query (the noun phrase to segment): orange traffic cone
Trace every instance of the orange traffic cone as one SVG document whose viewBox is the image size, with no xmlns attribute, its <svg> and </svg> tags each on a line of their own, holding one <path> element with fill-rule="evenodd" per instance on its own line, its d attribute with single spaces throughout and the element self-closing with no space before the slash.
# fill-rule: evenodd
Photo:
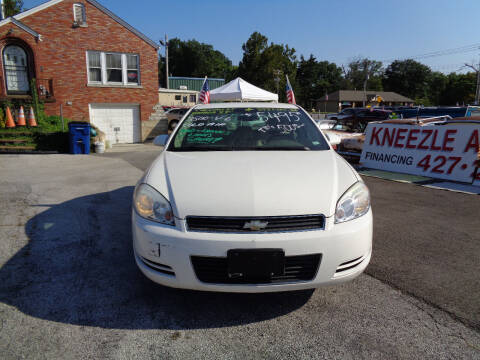
<svg viewBox="0 0 480 360">
<path fill-rule="evenodd" d="M 25 116 L 23 106 L 21 106 L 19 112 L 18 117 L 17 126 L 26 126 Z"/>
<path fill-rule="evenodd" d="M 37 123 L 35 117 L 33 109 L 33 107 L 30 107 L 30 111 L 28 123 L 29 127 L 37 127 Z"/>
<path fill-rule="evenodd" d="M 6 110 L 6 127 L 9 128 L 14 128 L 16 126 L 14 121 L 9 107 L 7 107 Z"/>
</svg>

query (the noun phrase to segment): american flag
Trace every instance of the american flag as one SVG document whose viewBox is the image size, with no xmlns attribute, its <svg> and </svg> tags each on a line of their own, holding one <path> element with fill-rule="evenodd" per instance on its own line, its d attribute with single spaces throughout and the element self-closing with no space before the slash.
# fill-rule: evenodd
<svg viewBox="0 0 480 360">
<path fill-rule="evenodd" d="M 296 104 L 295 98 L 293 90 L 289 81 L 288 75 L 286 75 L 286 90 L 287 102 L 291 104 Z"/>
<path fill-rule="evenodd" d="M 199 103 L 207 104 L 210 103 L 210 92 L 207 78 L 206 76 L 203 84 L 202 89 L 199 95 Z"/>
</svg>

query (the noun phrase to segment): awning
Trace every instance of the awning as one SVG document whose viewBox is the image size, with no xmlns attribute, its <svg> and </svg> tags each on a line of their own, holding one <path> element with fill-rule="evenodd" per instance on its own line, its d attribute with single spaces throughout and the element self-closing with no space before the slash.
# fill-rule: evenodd
<svg viewBox="0 0 480 360">
<path fill-rule="evenodd" d="M 267 91 L 253 85 L 240 78 L 236 78 L 230 82 L 220 87 L 215 89 L 210 92 L 210 101 L 214 102 L 215 101 L 219 102 L 226 101 L 273 101 L 278 102 L 278 95 Z"/>
</svg>

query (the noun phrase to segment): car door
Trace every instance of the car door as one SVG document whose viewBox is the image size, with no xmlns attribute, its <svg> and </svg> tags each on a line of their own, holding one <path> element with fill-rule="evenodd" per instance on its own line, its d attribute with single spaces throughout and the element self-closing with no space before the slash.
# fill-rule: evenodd
<svg viewBox="0 0 480 360">
<path fill-rule="evenodd" d="M 374 116 L 373 115 L 373 111 L 369 110 L 363 110 L 361 111 L 360 111 L 356 114 L 355 119 L 352 123 L 352 127 L 358 132 L 363 132 L 365 129 L 369 121 L 375 120 Z"/>
<path fill-rule="evenodd" d="M 353 109 L 347 108 L 349 109 L 345 109 L 339 114 L 338 119 L 351 119 L 354 117 L 355 111 Z"/>
</svg>

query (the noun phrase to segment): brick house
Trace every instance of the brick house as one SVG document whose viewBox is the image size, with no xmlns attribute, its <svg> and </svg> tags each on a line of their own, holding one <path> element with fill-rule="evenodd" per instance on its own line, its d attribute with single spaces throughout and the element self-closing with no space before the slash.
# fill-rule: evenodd
<svg viewBox="0 0 480 360">
<path fill-rule="evenodd" d="M 45 104 L 45 112 L 49 115 L 59 115 L 61 105 L 64 117 L 81 121 L 90 121 L 107 134 L 107 138 L 113 143 L 140 142 L 158 130 L 158 116 L 154 115 L 158 102 L 158 48 L 157 44 L 94 0 L 51 0 L 43 4 L 9 18 L 0 21 L 0 99 L 31 99 L 32 78 L 36 80 L 38 94 Z"/>
</svg>

